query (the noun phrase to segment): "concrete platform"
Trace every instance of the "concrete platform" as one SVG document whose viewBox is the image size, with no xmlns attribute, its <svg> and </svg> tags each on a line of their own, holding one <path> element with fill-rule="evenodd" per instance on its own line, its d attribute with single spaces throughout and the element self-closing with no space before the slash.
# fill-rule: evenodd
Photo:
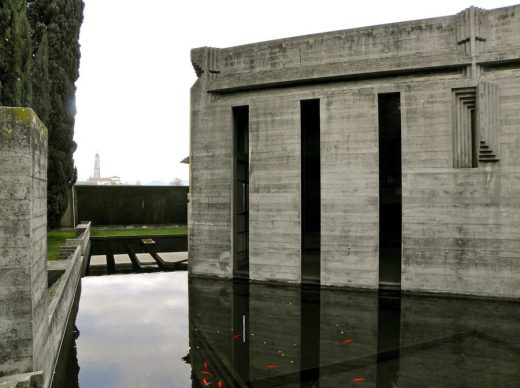
<svg viewBox="0 0 520 388">
<path fill-rule="evenodd" d="M 130 259 L 129 255 L 125 254 L 115 254 L 114 256 L 114 260 L 116 265 L 125 265 L 129 264 L 131 265 L 132 263 Z"/>
<path fill-rule="evenodd" d="M 107 264 L 106 255 L 92 255 L 90 258 L 90 266 L 93 267 L 105 267 Z"/>
<path fill-rule="evenodd" d="M 167 263 L 176 263 L 184 261 L 188 259 L 188 252 L 157 252 L 158 255 Z"/>
<path fill-rule="evenodd" d="M 157 265 L 155 259 L 148 253 L 137 253 L 136 256 L 141 265 L 146 266 L 150 266 Z"/>
</svg>

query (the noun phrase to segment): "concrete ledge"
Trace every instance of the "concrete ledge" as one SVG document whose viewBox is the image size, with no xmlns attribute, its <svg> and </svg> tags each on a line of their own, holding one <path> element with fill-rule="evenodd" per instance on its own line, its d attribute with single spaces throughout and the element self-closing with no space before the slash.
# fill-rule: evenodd
<svg viewBox="0 0 520 388">
<path fill-rule="evenodd" d="M 63 275 L 57 280 L 57 284 L 51 297 L 48 309 L 48 330 L 46 350 L 47 356 L 45 370 L 52 372 L 55 368 L 58 358 L 70 313 L 80 281 L 83 258 L 81 254 L 81 246 L 78 245 L 72 255 L 66 260 L 55 261 L 49 263 L 49 270 L 64 270 Z M 49 376 L 49 386 L 52 381 L 52 376 Z"/>
<path fill-rule="evenodd" d="M 72 239 L 67 239 L 65 246 L 68 247 L 73 247 L 80 246 L 81 250 L 81 255 L 84 256 L 86 248 L 90 239 L 90 235 L 91 221 L 83 221 L 78 225 L 76 226 L 75 230 L 76 238 Z"/>
<path fill-rule="evenodd" d="M 0 388 L 39 388 L 43 387 L 43 372 L 31 372 L 33 373 L 17 374 L 17 375 L 0 378 Z"/>
<path fill-rule="evenodd" d="M 64 295 L 72 282 L 76 287 L 80 277 L 77 276 L 78 266 L 80 269 L 83 258 L 81 254 L 80 246 L 77 246 L 71 256 L 67 259 L 48 263 L 48 270 L 64 270 L 64 272 L 58 280 L 58 284 L 55 292 L 55 296 L 50 300 L 48 311 L 50 325 L 56 318 L 56 309 L 64 304 Z"/>
</svg>

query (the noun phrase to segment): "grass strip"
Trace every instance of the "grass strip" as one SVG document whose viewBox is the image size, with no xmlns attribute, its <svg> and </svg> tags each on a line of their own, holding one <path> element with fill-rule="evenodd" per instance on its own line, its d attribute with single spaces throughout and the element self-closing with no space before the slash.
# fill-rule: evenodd
<svg viewBox="0 0 520 388">
<path fill-rule="evenodd" d="M 129 229 L 95 229 L 91 230 L 91 236 L 94 237 L 126 236 L 135 236 L 158 235 L 183 235 L 187 234 L 187 228 L 149 228 Z"/>
<path fill-rule="evenodd" d="M 59 257 L 59 248 L 65 244 L 66 239 L 71 239 L 75 237 L 74 230 L 52 230 L 47 232 L 47 248 L 48 260 L 57 260 Z"/>
<path fill-rule="evenodd" d="M 187 228 L 146 228 L 130 229 L 120 228 L 118 229 L 95 229 L 91 230 L 91 237 L 98 237 L 123 236 L 133 236 L 162 235 L 183 235 L 187 234 Z M 48 260 L 57 260 L 59 257 L 59 248 L 65 244 L 65 240 L 74 238 L 75 236 L 74 230 L 49 230 L 47 236 L 47 246 Z"/>
</svg>

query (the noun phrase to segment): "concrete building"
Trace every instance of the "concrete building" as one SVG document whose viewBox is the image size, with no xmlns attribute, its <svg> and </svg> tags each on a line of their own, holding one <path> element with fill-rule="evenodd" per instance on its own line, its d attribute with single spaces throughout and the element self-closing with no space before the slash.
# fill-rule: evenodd
<svg viewBox="0 0 520 388">
<path fill-rule="evenodd" d="M 191 89 L 191 123 L 189 239 L 190 275 L 225 277 L 243 277 L 258 281 L 319 283 L 324 286 L 372 288 L 387 287 L 416 292 L 450 293 L 512 298 L 520 298 L 520 38 L 520 5 L 490 11 L 473 7 L 451 16 L 325 33 L 220 49 L 205 47 L 192 50 L 191 57 L 198 79 Z"/>
</svg>

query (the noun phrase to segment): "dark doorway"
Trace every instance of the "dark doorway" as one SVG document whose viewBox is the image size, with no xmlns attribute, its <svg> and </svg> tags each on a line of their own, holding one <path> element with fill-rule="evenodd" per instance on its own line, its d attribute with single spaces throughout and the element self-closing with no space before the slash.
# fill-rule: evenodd
<svg viewBox="0 0 520 388">
<path fill-rule="evenodd" d="M 234 211 L 233 235 L 234 239 L 234 276 L 238 278 L 249 279 L 249 106 L 233 107 L 234 131 Z"/>
<path fill-rule="evenodd" d="M 402 178 L 401 155 L 401 126 L 400 93 L 389 93 L 378 95 L 379 119 L 379 281 L 380 287 L 393 288 L 400 288 L 401 280 L 401 256 L 402 222 L 402 197 L 401 192 Z"/>
<path fill-rule="evenodd" d="M 301 107 L 301 202 L 302 254 L 301 277 L 303 283 L 320 283 L 320 237 L 321 217 L 320 194 L 320 103 L 319 99 L 313 99 L 300 101 Z"/>
</svg>

